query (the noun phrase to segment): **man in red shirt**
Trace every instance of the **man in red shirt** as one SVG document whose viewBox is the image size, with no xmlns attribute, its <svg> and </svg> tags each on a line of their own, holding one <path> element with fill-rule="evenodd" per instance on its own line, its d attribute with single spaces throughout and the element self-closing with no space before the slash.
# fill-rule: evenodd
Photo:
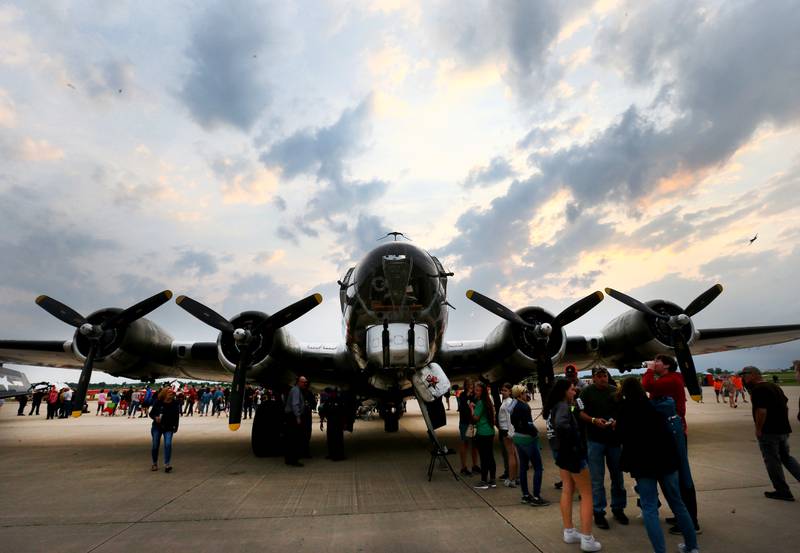
<svg viewBox="0 0 800 553">
<path fill-rule="evenodd" d="M 652 362 L 648 364 L 648 368 L 642 378 L 642 385 L 649 394 L 651 399 L 662 397 L 669 397 L 674 400 L 677 414 L 681 419 L 684 432 L 684 441 L 688 430 L 686 419 L 686 399 L 683 376 L 677 372 L 678 367 L 675 358 L 659 353 Z M 697 509 L 696 492 L 691 476 L 687 457 L 684 462 L 679 464 L 679 473 L 687 472 L 689 474 L 680 474 L 681 492 L 681 497 L 694 523 L 696 531 L 700 534 L 700 529 L 697 517 Z M 670 534 L 682 534 L 674 520 L 667 519 L 674 525 L 670 528 Z M 688 456 L 688 439 L 685 443 Z M 689 486 L 687 482 L 692 482 Z"/>
</svg>

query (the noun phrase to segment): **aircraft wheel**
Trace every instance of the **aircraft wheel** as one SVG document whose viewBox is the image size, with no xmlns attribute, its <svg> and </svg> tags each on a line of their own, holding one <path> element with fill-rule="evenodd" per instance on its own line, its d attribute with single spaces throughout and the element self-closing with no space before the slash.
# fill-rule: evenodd
<svg viewBox="0 0 800 553">
<path fill-rule="evenodd" d="M 398 432 L 399 428 L 399 420 L 400 416 L 399 412 L 395 409 L 387 409 L 384 415 L 384 428 L 385 432 L 393 433 Z"/>
<path fill-rule="evenodd" d="M 258 457 L 266 457 L 279 456 L 283 454 L 283 405 L 279 402 L 268 402 L 261 403 L 256 410 L 253 421 L 251 440 L 252 448 L 254 455 Z"/>
</svg>

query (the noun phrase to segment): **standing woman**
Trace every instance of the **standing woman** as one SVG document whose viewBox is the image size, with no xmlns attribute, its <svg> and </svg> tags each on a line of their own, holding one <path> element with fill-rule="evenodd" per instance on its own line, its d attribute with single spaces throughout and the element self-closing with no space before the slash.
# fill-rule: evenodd
<svg viewBox="0 0 800 553">
<path fill-rule="evenodd" d="M 621 465 L 623 470 L 630 473 L 636 480 L 644 524 L 655 553 L 666 553 L 664 535 L 659 523 L 657 486 L 659 484 L 686 542 L 678 548 L 683 552 L 696 552 L 698 547 L 694 523 L 681 497 L 678 470 L 680 462 L 677 446 L 665 419 L 647 398 L 645 391 L 638 379 L 630 377 L 624 380 L 618 392 L 619 408 L 616 430 L 622 445 Z"/>
<path fill-rule="evenodd" d="M 526 387 L 518 384 L 512 387 L 512 395 L 515 400 L 510 415 L 510 423 L 514 430 L 512 441 L 519 457 L 519 472 L 522 495 L 521 502 L 533 506 L 545 506 L 550 504 L 540 496 L 541 491 L 543 472 L 543 465 L 539 447 L 538 433 L 532 418 L 530 404 L 530 393 Z M 534 468 L 533 484 L 533 496 L 529 492 L 527 473 L 530 465 Z"/>
<path fill-rule="evenodd" d="M 516 487 L 519 483 L 518 463 L 517 454 L 512 438 L 514 431 L 510 424 L 510 417 L 513 406 L 516 402 L 511 396 L 512 386 L 510 383 L 504 383 L 500 389 L 502 400 L 501 404 L 499 408 L 497 424 L 499 432 L 499 438 L 504 464 L 504 475 L 500 475 L 503 480 L 506 487 Z"/>
<path fill-rule="evenodd" d="M 474 487 L 478 489 L 496 488 L 496 466 L 493 449 L 495 417 L 495 410 L 487 388 L 481 381 L 474 383 L 475 397 L 475 403 L 470 403 L 472 418 L 475 425 L 475 433 L 474 442 L 480 456 L 481 468 L 481 480 Z"/>
<path fill-rule="evenodd" d="M 460 475 L 468 476 L 481 470 L 478 464 L 477 452 L 475 446 L 472 442 L 473 437 L 470 432 L 470 427 L 473 426 L 470 404 L 473 400 L 474 388 L 471 378 L 466 378 L 461 391 L 457 396 L 457 407 L 459 415 L 459 435 L 460 439 L 459 450 L 459 454 L 461 465 Z M 472 471 L 467 464 L 467 451 L 471 448 L 471 453 Z"/>
<path fill-rule="evenodd" d="M 565 379 L 557 379 L 543 407 L 543 417 L 546 418 L 551 447 L 555 453 L 555 461 L 560 470 L 560 474 L 563 484 L 560 505 L 564 528 L 562 540 L 566 543 L 580 543 L 582 551 L 589 552 L 600 551 L 601 545 L 592 534 L 592 524 L 593 510 L 591 485 L 586 448 L 577 419 L 573 412 L 573 404 L 577 391 L 573 382 Z M 574 528 L 572 517 L 572 509 L 573 495 L 576 487 L 580 495 L 581 533 Z"/>
<path fill-rule="evenodd" d="M 151 409 L 149 415 L 154 420 L 151 428 L 152 444 L 152 471 L 158 471 L 158 459 L 161 437 L 164 437 L 164 456 L 165 472 L 169 474 L 172 470 L 171 461 L 173 434 L 177 432 L 179 423 L 180 411 L 178 403 L 175 399 L 175 391 L 170 387 L 166 387 L 158 395 L 158 399 Z"/>
</svg>

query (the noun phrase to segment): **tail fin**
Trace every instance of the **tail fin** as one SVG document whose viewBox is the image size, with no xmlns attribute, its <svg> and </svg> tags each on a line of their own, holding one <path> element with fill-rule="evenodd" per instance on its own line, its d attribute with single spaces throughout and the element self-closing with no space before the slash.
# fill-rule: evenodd
<svg viewBox="0 0 800 553">
<path fill-rule="evenodd" d="M 7 368 L 0 363 L 0 398 L 8 398 L 29 393 L 30 384 L 25 374 L 19 371 Z"/>
</svg>

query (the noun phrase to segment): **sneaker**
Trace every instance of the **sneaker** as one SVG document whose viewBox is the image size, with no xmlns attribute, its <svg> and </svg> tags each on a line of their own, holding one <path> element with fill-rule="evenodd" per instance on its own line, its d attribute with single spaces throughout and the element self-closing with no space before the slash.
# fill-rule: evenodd
<svg viewBox="0 0 800 553">
<path fill-rule="evenodd" d="M 564 529 L 563 534 L 563 541 L 568 544 L 581 543 L 581 534 L 574 528 L 570 528 L 568 529 Z"/>
<path fill-rule="evenodd" d="M 470 470 L 466 468 L 463 468 L 460 470 L 460 474 L 464 476 L 471 476 L 471 474 L 472 474 Z"/>
<path fill-rule="evenodd" d="M 542 506 L 546 506 L 550 505 L 550 502 L 546 500 L 539 496 L 533 497 L 530 503 L 530 505 L 536 507 Z"/>
<path fill-rule="evenodd" d="M 489 489 L 490 485 L 486 482 L 482 480 L 472 487 L 475 489 Z"/>
<path fill-rule="evenodd" d="M 613 509 L 612 512 L 614 519 L 618 522 L 623 525 L 629 525 L 629 519 L 626 515 L 622 509 Z"/>
<path fill-rule="evenodd" d="M 610 526 L 603 512 L 594 512 L 594 525 L 598 528 L 605 530 L 608 530 Z"/>
<path fill-rule="evenodd" d="M 677 518 L 673 516 L 671 517 L 666 517 L 665 519 L 665 523 L 671 525 L 676 525 L 677 523 Z"/>
<path fill-rule="evenodd" d="M 521 498 L 521 503 L 524 504 L 531 504 L 533 499 L 533 497 L 529 495 L 523 495 Z"/>
<path fill-rule="evenodd" d="M 520 485 L 520 479 L 518 478 L 514 480 L 514 482 L 515 486 L 519 487 Z"/>
<path fill-rule="evenodd" d="M 595 539 L 593 535 L 582 535 L 581 533 L 580 538 L 581 550 L 585 552 L 593 552 L 600 551 L 602 548 L 601 543 Z"/>
<path fill-rule="evenodd" d="M 561 481 L 559 481 L 554 484 L 554 488 L 559 490 L 562 489 L 563 485 L 563 482 Z"/>
<path fill-rule="evenodd" d="M 795 500 L 794 496 L 790 493 L 783 493 L 775 491 L 764 491 L 764 496 L 771 499 L 787 501 L 793 502 Z"/>
<path fill-rule="evenodd" d="M 504 481 L 504 486 L 510 488 L 515 488 L 516 486 L 515 482 L 513 480 L 506 478 Z"/>
<path fill-rule="evenodd" d="M 474 474 L 480 474 L 481 472 L 481 467 L 477 465 L 474 465 L 471 472 Z"/>
<path fill-rule="evenodd" d="M 690 549 L 692 550 L 687 549 L 685 544 L 683 543 L 678 544 L 678 549 L 679 553 L 699 553 L 699 549 L 698 548 Z"/>
<path fill-rule="evenodd" d="M 492 480 L 489 481 L 488 484 L 490 488 L 496 488 L 497 486 L 496 481 L 492 479 Z"/>
</svg>

